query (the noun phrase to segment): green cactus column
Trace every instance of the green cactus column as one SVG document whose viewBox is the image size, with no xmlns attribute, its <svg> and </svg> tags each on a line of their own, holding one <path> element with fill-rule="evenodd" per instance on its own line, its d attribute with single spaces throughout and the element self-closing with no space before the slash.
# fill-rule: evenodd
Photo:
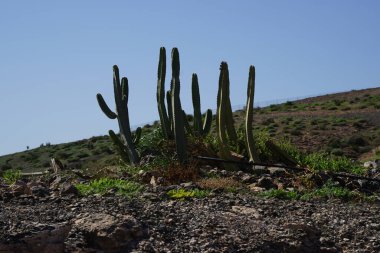
<svg viewBox="0 0 380 253">
<path fill-rule="evenodd" d="M 208 109 L 204 120 L 203 125 L 202 124 L 201 106 L 200 101 L 200 97 L 198 79 L 197 75 L 194 73 L 192 76 L 192 99 L 194 111 L 194 121 L 193 123 L 194 133 L 199 136 L 205 136 L 210 132 L 212 120 L 212 113 L 211 109 Z"/>
<path fill-rule="evenodd" d="M 129 117 L 128 110 L 128 97 L 129 93 L 128 80 L 126 77 L 123 77 L 120 84 L 119 69 L 115 64 L 113 67 L 113 77 L 114 93 L 116 108 L 116 113 L 111 110 L 106 103 L 103 98 L 101 94 L 97 94 L 97 100 L 100 107 L 107 117 L 111 119 L 118 119 L 118 121 L 120 132 L 120 139 L 112 130 L 109 132 L 111 138 L 114 142 L 120 152 L 122 157 L 125 161 L 129 161 L 133 164 L 139 163 L 139 157 L 135 148 L 130 127 Z"/>
<path fill-rule="evenodd" d="M 246 140 L 247 149 L 249 154 L 250 161 L 254 161 L 258 162 L 259 161 L 259 157 L 258 152 L 254 143 L 252 124 L 253 120 L 253 107 L 254 103 L 255 83 L 255 68 L 254 66 L 250 66 L 249 70 L 249 74 L 247 90 L 246 116 L 245 122 Z"/>
<path fill-rule="evenodd" d="M 187 161 L 186 146 L 186 138 L 185 133 L 184 118 L 183 111 L 181 107 L 180 94 L 180 78 L 179 80 L 180 68 L 179 53 L 177 48 L 173 48 L 172 53 L 172 69 L 171 92 L 171 99 L 173 123 L 173 127 L 175 140 L 176 144 L 176 148 L 179 160 L 181 163 L 185 163 Z"/>
<path fill-rule="evenodd" d="M 220 67 L 219 86 L 217 98 L 217 131 L 219 132 L 219 136 L 224 137 L 220 140 L 226 145 L 230 142 L 237 143 L 237 135 L 235 130 L 233 117 L 231 104 L 230 99 L 230 87 L 228 66 L 226 62 L 222 62 Z"/>
<path fill-rule="evenodd" d="M 166 65 L 166 51 L 164 47 L 161 47 L 160 50 L 159 61 L 158 70 L 157 91 L 156 95 L 158 107 L 159 117 L 160 117 L 161 127 L 163 134 L 166 139 L 172 139 L 173 135 L 171 127 L 171 123 L 165 106 L 165 87 Z M 170 112 L 170 108 L 168 108 L 169 113 Z"/>
<path fill-rule="evenodd" d="M 230 105 L 229 98 L 229 88 L 228 66 L 226 62 L 222 62 L 220 67 L 219 86 L 217 100 L 217 119 L 216 123 L 218 138 L 220 145 L 220 154 L 222 158 L 227 159 L 231 159 L 230 149 L 229 151 L 228 127 L 227 127 L 229 120 L 228 121 L 229 114 L 227 109 Z"/>
</svg>

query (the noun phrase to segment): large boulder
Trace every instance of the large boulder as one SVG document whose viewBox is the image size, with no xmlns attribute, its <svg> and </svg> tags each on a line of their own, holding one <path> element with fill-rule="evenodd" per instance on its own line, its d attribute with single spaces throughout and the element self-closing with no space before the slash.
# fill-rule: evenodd
<svg viewBox="0 0 380 253">
<path fill-rule="evenodd" d="M 30 227 L 30 231 L 25 231 L 18 233 L 12 234 L 11 230 L 6 242 L 0 242 L 0 253 L 9 253 L 13 252 L 24 253 L 49 253 L 53 252 L 57 253 L 61 253 L 65 252 L 65 246 L 64 242 L 71 228 L 71 225 L 67 223 L 57 224 L 52 225 L 37 223 L 32 223 Z"/>
<path fill-rule="evenodd" d="M 131 249 L 135 247 L 145 233 L 142 226 L 133 216 L 127 215 L 118 215 L 114 216 L 102 213 L 87 213 L 78 217 L 78 218 L 74 223 L 74 229 L 83 234 L 87 245 L 87 247 L 102 250 L 106 252 L 123 252 Z"/>
</svg>

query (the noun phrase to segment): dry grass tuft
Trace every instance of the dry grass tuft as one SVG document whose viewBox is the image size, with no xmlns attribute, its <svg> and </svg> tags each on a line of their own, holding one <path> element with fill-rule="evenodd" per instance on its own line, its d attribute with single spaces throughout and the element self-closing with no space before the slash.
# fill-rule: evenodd
<svg viewBox="0 0 380 253">
<path fill-rule="evenodd" d="M 193 182 L 197 181 L 200 177 L 200 171 L 198 167 L 196 162 L 191 162 L 185 165 L 183 165 L 177 162 L 172 162 L 174 163 L 169 164 L 167 168 L 162 168 L 159 172 L 158 174 L 162 176 L 167 184 L 178 184 L 180 183 L 193 181 Z"/>
<path fill-rule="evenodd" d="M 239 182 L 230 177 L 226 178 L 208 178 L 202 179 L 197 182 L 198 186 L 202 188 L 202 189 L 219 190 L 229 190 L 238 188 L 242 187 L 242 184 Z"/>
</svg>

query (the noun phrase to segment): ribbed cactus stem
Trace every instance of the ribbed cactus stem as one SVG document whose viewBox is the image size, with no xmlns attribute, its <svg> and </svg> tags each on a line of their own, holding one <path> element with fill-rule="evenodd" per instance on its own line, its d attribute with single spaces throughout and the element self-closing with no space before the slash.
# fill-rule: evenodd
<svg viewBox="0 0 380 253">
<path fill-rule="evenodd" d="M 163 134 L 166 139 L 171 139 L 173 134 L 172 134 L 170 122 L 166 109 L 165 104 L 165 88 L 166 66 L 166 51 L 164 47 L 160 47 L 160 51 L 158 69 L 157 91 L 156 95 L 161 126 Z"/>
<path fill-rule="evenodd" d="M 181 163 L 185 163 L 187 161 L 186 146 L 186 140 L 184 122 L 184 117 L 183 112 L 181 107 L 180 96 L 180 80 L 179 78 L 180 70 L 179 53 L 177 48 L 173 48 L 172 53 L 172 75 L 171 88 L 172 86 L 171 95 L 171 99 L 173 119 L 173 127 L 175 140 L 176 144 L 176 148 L 179 160 Z"/>
<path fill-rule="evenodd" d="M 224 89 L 225 90 L 223 90 L 226 95 L 223 102 L 226 106 L 225 105 L 225 110 L 226 116 L 225 121 L 227 133 L 230 140 L 235 143 L 237 142 L 237 134 L 234 125 L 234 121 L 232 112 L 232 108 L 230 98 L 230 87 L 229 72 L 227 62 L 225 65 L 224 82 L 223 81 Z"/>
<path fill-rule="evenodd" d="M 170 90 L 166 92 L 166 96 L 167 104 L 169 119 L 169 125 L 171 136 L 172 137 L 174 137 L 173 122 L 173 118 L 172 103 L 172 99 L 171 92 Z"/>
<path fill-rule="evenodd" d="M 218 118 L 216 126 L 218 133 L 219 131 L 219 136 L 226 136 L 223 138 L 223 142 L 226 146 L 229 141 L 236 143 L 237 141 L 237 135 L 235 130 L 233 117 L 231 104 L 230 99 L 230 87 L 228 66 L 226 62 L 222 62 L 220 68 L 219 86 L 217 100 L 217 118 Z"/>
<path fill-rule="evenodd" d="M 228 79 L 227 70 L 228 67 L 226 62 L 222 62 L 220 68 L 219 85 L 217 101 L 217 120 L 216 124 L 217 128 L 217 133 L 220 146 L 220 150 L 219 153 L 222 158 L 227 159 L 231 159 L 230 151 L 228 145 L 227 129 L 226 124 L 226 119 L 227 115 L 226 114 L 227 110 L 226 107 L 228 106 L 227 99 L 229 95 L 227 91 L 227 77 Z"/>
<path fill-rule="evenodd" d="M 137 127 L 133 136 L 133 144 L 136 146 L 139 142 L 141 138 L 142 130 L 142 128 L 141 127 Z"/>
<path fill-rule="evenodd" d="M 129 94 L 128 79 L 123 77 L 120 84 L 119 69 L 115 64 L 113 67 L 113 77 L 114 95 L 116 107 L 116 113 L 113 112 L 108 106 L 101 95 L 97 93 L 97 98 L 99 105 L 102 110 L 109 118 L 113 119 L 117 118 L 120 131 L 120 138 L 112 131 L 109 132 L 111 138 L 114 142 L 120 153 L 122 157 L 125 161 L 129 161 L 133 164 L 135 164 L 139 161 L 139 157 L 135 148 L 135 145 L 133 141 L 130 126 L 128 110 L 128 96 Z"/>
<path fill-rule="evenodd" d="M 205 116 L 203 125 L 202 130 L 202 136 L 205 136 L 210 133 L 212 121 L 212 110 L 210 109 L 208 109 L 206 113 L 206 116 Z"/>
<path fill-rule="evenodd" d="M 250 161 L 259 161 L 259 156 L 254 142 L 252 125 L 253 119 L 253 107 L 254 103 L 255 85 L 255 68 L 254 66 L 250 66 L 249 70 L 249 74 L 247 90 L 246 116 L 245 123 L 246 139 L 246 143 Z"/>
<path fill-rule="evenodd" d="M 194 128 L 194 132 L 199 135 L 201 134 L 202 126 L 201 108 L 200 101 L 199 86 L 198 82 L 198 78 L 196 74 L 194 73 L 192 76 L 192 99 L 194 111 L 194 119 L 193 124 Z"/>
<path fill-rule="evenodd" d="M 192 76 L 192 99 L 194 111 L 194 119 L 193 123 L 194 133 L 199 136 L 203 136 L 207 135 L 210 131 L 211 127 L 212 115 L 212 111 L 208 108 L 204 122 L 202 126 L 202 116 L 201 111 L 200 94 L 199 89 L 198 78 L 195 72 Z"/>
</svg>

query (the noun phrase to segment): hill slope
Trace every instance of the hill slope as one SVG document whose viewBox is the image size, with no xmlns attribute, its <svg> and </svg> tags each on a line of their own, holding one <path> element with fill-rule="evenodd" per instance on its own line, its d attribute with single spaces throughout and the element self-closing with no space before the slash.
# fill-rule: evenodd
<svg viewBox="0 0 380 253">
<path fill-rule="evenodd" d="M 266 132 L 275 139 L 286 138 L 300 149 L 306 152 L 324 151 L 339 155 L 344 155 L 356 159 L 380 158 L 380 88 L 367 89 L 326 95 L 288 102 L 257 109 L 254 118 L 254 129 L 256 133 L 262 131 Z M 58 158 L 64 162 L 68 168 L 75 168 L 102 167 L 118 163 L 118 159 L 112 144 L 107 136 L 100 136 L 74 142 L 54 145 L 44 145 L 38 148 L 0 157 L 0 170 L 12 168 L 18 168 L 24 171 L 37 171 L 49 167 L 50 158 Z M 238 127 L 244 122 L 244 110 L 239 110 L 234 113 L 235 122 Z M 143 131 L 143 136 L 159 126 L 155 124 L 154 126 L 144 126 Z"/>
</svg>

